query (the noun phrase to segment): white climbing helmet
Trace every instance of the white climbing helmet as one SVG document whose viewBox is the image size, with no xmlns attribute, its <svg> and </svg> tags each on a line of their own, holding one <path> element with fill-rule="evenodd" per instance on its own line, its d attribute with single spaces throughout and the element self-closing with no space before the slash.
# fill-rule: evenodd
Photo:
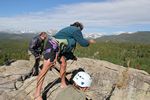
<svg viewBox="0 0 150 100">
<path fill-rule="evenodd" d="M 89 74 L 88 74 L 84 72 L 79 72 L 74 76 L 73 80 L 78 86 L 83 87 L 90 87 L 92 82 L 92 80 Z"/>
</svg>

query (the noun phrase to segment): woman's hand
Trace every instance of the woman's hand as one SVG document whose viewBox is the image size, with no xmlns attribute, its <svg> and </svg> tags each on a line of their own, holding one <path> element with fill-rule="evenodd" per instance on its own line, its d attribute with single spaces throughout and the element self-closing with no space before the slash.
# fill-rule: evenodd
<svg viewBox="0 0 150 100">
<path fill-rule="evenodd" d="M 93 44 L 97 42 L 93 39 L 89 39 L 91 40 L 88 40 L 90 44 Z"/>
</svg>

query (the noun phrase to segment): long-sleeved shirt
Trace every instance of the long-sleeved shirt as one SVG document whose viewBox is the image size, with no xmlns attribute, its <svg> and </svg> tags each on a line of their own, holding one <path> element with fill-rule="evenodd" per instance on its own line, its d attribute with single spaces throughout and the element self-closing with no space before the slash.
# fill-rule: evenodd
<svg viewBox="0 0 150 100">
<path fill-rule="evenodd" d="M 35 37 L 30 41 L 29 45 L 29 49 L 34 56 L 36 57 L 40 55 L 43 51 L 44 46 L 43 48 L 44 44 L 44 42 L 40 37 L 39 35 Z"/>
<path fill-rule="evenodd" d="M 56 33 L 54 37 L 60 39 L 67 39 L 68 43 L 68 45 L 66 49 L 69 51 L 73 49 L 75 47 L 76 43 L 78 43 L 82 46 L 85 47 L 89 46 L 89 44 L 88 40 L 84 39 L 82 33 L 80 29 L 74 26 L 71 26 L 64 28 L 57 33 Z"/>
</svg>

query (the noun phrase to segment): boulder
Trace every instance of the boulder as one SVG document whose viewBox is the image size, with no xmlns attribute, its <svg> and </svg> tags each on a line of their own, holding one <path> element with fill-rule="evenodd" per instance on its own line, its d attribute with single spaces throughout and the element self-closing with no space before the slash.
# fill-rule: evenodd
<svg viewBox="0 0 150 100">
<path fill-rule="evenodd" d="M 92 81 L 93 79 L 92 85 L 89 91 L 86 92 L 87 98 L 90 100 L 149 100 L 150 96 L 150 75 L 146 72 L 142 70 L 132 69 L 134 68 L 128 68 L 105 61 L 86 58 L 78 58 L 78 60 L 72 63 L 72 61 L 68 61 L 67 71 L 67 76 L 66 76 L 69 82 L 71 82 L 71 80 L 74 74 L 78 71 L 83 71 L 88 72 L 92 77 Z M 1 66 L 0 69 L 0 77 L 1 81 L 0 84 L 0 100 L 30 100 L 34 99 L 33 95 L 34 95 L 36 84 L 36 75 L 35 77 L 31 77 L 27 79 L 22 83 L 23 82 L 18 82 L 15 84 L 19 87 L 17 91 L 14 86 L 14 81 L 22 74 L 29 72 L 32 69 L 28 66 L 30 65 L 29 61 L 25 60 L 19 60 L 9 65 L 11 66 Z M 48 72 L 44 81 L 43 90 L 41 94 L 43 96 L 44 100 L 55 100 L 56 95 L 62 90 L 60 87 L 60 78 L 58 70 L 59 70 L 59 66 L 58 63 L 55 67 L 48 71 Z M 2 84 L 2 83 L 6 83 L 7 84 Z"/>
</svg>

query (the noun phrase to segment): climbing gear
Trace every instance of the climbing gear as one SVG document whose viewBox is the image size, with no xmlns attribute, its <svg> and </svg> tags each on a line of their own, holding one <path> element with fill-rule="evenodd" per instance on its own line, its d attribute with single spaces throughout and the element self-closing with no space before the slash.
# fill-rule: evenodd
<svg viewBox="0 0 150 100">
<path fill-rule="evenodd" d="M 79 72 L 74 76 L 73 80 L 78 86 L 83 87 L 90 87 L 92 82 L 92 80 L 89 74 L 88 74 L 84 72 Z"/>
<path fill-rule="evenodd" d="M 59 44 L 59 42 L 53 37 L 49 37 L 51 38 L 46 38 L 44 41 L 43 51 L 44 50 L 46 49 L 46 47 L 48 41 L 52 44 Z"/>
<path fill-rule="evenodd" d="M 52 40 L 58 43 L 59 47 L 59 54 L 60 52 L 64 52 L 64 51 L 66 48 L 68 44 L 68 43 L 67 39 L 59 39 L 52 37 L 51 38 Z"/>
</svg>

